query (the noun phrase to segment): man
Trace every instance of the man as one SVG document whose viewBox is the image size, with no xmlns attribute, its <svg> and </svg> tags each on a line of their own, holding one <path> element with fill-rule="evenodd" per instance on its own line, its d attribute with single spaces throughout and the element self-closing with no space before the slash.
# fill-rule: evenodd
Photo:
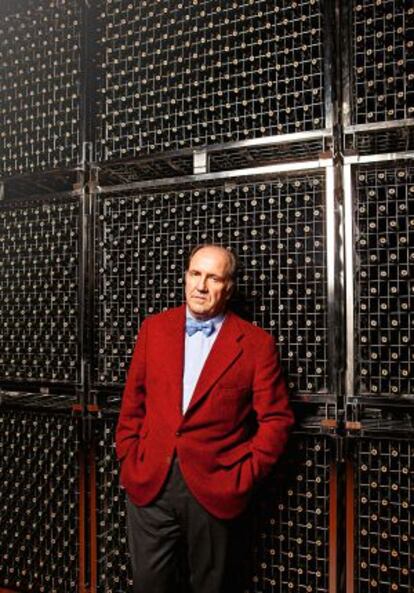
<svg viewBox="0 0 414 593">
<path fill-rule="evenodd" d="M 293 419 L 273 340 L 265 331 L 245 321 L 226 308 L 235 286 L 236 256 L 219 245 L 201 245 L 191 252 L 186 273 L 185 297 L 186 305 L 147 318 L 142 325 L 128 374 L 116 435 L 117 454 L 121 462 L 121 482 L 128 493 L 128 527 L 130 551 L 132 558 L 135 593 L 167 593 L 175 574 L 177 543 L 184 538 L 188 551 L 188 562 L 193 593 L 221 593 L 233 521 L 246 509 L 254 485 L 267 475 L 283 451 Z"/>
</svg>

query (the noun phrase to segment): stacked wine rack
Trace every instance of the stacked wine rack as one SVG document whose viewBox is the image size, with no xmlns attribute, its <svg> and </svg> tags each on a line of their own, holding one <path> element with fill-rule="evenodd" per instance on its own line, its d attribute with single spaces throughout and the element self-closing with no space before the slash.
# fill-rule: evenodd
<svg viewBox="0 0 414 593">
<path fill-rule="evenodd" d="M 0 307 L 2 321 L 0 339 L 1 348 L 0 367 L 0 377 L 5 380 L 16 380 L 70 383 L 80 382 L 79 329 L 79 274 L 81 239 L 80 197 L 75 195 L 59 195 L 37 200 L 0 203 L 0 281 L 4 295 Z"/>
<path fill-rule="evenodd" d="M 185 261 L 190 246 L 205 242 L 217 242 L 233 248 L 239 255 L 241 270 L 238 289 L 255 322 L 275 335 L 279 343 L 283 362 L 288 371 L 291 389 L 296 392 L 325 393 L 329 390 L 327 367 L 327 298 L 325 200 L 325 178 L 321 172 L 233 184 L 228 186 L 214 184 L 177 190 L 109 193 L 98 198 L 95 222 L 96 297 L 96 382 L 106 385 L 124 382 L 127 362 L 131 354 L 140 320 L 149 314 L 181 304 L 183 296 Z"/>
<path fill-rule="evenodd" d="M 80 464 L 79 453 L 80 447 L 78 422 L 69 415 L 2 409 L 0 413 L 0 448 L 1 460 L 0 471 L 1 487 L 0 502 L 1 508 L 0 573 L 1 585 L 10 589 L 38 592 L 68 593 L 77 590 L 80 581 L 81 557 L 80 542 L 81 522 L 79 488 Z"/>
<path fill-rule="evenodd" d="M 412 459 L 412 445 L 410 440 L 384 439 L 378 438 L 361 439 L 356 445 L 354 451 L 356 472 L 354 489 L 356 518 L 355 525 L 355 579 L 361 588 L 371 591 L 409 591 L 413 584 L 413 574 L 411 561 L 413 550 L 411 505 L 413 472 Z"/>
<path fill-rule="evenodd" d="M 356 274 L 357 279 L 355 301 L 359 303 L 355 323 L 357 346 L 355 357 L 360 367 L 357 373 L 359 380 L 355 391 L 362 395 L 373 394 L 409 396 L 413 391 L 414 351 L 412 347 L 414 330 L 410 314 L 412 310 L 414 295 L 410 278 L 410 271 L 414 264 L 414 168 L 403 162 L 396 165 L 380 165 L 359 167 L 356 176 L 355 230 L 357 267 Z"/>
<path fill-rule="evenodd" d="M 234 561 L 247 567 L 247 593 L 382 593 L 414 589 L 411 493 L 413 475 L 410 443 L 414 434 L 412 280 L 414 229 L 414 9 L 408 0 L 280 0 L 192 0 L 128 0 L 3 0 L 0 7 L 0 452 L 1 502 L 0 593 L 130 593 L 132 585 L 127 542 L 125 502 L 113 440 L 122 391 L 137 334 L 145 316 L 182 304 L 186 256 L 198 243 L 215 242 L 237 251 L 241 266 L 234 309 L 275 336 L 298 422 L 287 451 L 255 499 L 251 557 Z M 177 593 L 188 593 L 184 563 L 176 585 Z"/>
<path fill-rule="evenodd" d="M 260 500 L 258 518 L 255 525 L 259 533 L 259 544 L 254 559 L 251 592 L 297 590 L 317 592 L 329 590 L 329 579 L 332 568 L 329 564 L 330 558 L 329 547 L 334 545 L 335 533 L 329 534 L 331 515 L 334 511 L 336 502 L 332 482 L 334 478 L 332 467 L 334 456 L 332 445 L 326 437 L 305 434 L 292 439 L 289 450 L 280 466 L 284 471 L 283 479 L 276 475 L 272 486 Z M 279 487 L 278 483 L 283 483 L 283 490 Z"/>
<path fill-rule="evenodd" d="M 347 149 L 356 150 L 362 154 L 393 152 L 397 149 L 404 151 L 412 150 L 414 145 L 414 44 L 413 40 L 414 24 L 414 8 L 409 0 L 400 0 L 396 2 L 389 0 L 365 0 L 361 2 L 344 3 L 343 10 L 349 23 L 349 42 L 345 62 L 348 72 L 344 95 L 344 119 Z"/>
<path fill-rule="evenodd" d="M 132 585 L 132 578 L 127 543 L 126 516 L 126 498 L 125 491 L 119 487 L 119 466 L 114 453 L 113 441 L 116 424 L 116 418 L 108 416 L 96 425 L 96 431 L 94 435 L 96 468 L 96 492 L 97 526 L 96 533 L 97 561 L 94 568 L 96 585 L 96 590 L 103 593 L 115 593 L 119 591 L 129 591 Z"/>
<path fill-rule="evenodd" d="M 413 260 L 414 235 L 412 197 L 414 191 L 412 157 L 414 121 L 414 49 L 412 39 L 414 28 L 414 10 L 410 2 L 353 2 L 347 14 L 350 40 L 344 62 L 349 71 L 344 93 L 344 161 L 345 219 L 347 280 L 347 334 L 348 344 L 345 401 L 348 444 L 347 503 L 347 583 L 349 592 L 407 591 L 414 586 L 414 575 L 409 559 L 412 552 L 413 539 L 410 526 L 413 520 L 408 501 L 412 474 L 409 443 L 413 436 L 412 411 L 413 396 L 412 369 L 414 358 L 410 312 L 414 293 L 410 277 Z"/>
<path fill-rule="evenodd" d="M 320 0 L 297 2 L 283 1 L 276 4 L 263 0 L 256 2 L 215 2 L 205 0 L 189 3 L 179 3 L 168 0 L 135 3 L 103 0 L 99 23 L 102 29 L 100 53 L 103 57 L 98 89 L 100 100 L 100 156 L 103 160 L 202 146 L 297 132 L 321 130 L 325 127 L 324 47 L 323 43 L 324 17 Z"/>
<path fill-rule="evenodd" d="M 80 60 L 81 30 L 79 23 L 81 17 L 80 0 L 52 0 L 48 2 L 19 1 L 13 5 L 6 1 L 2 13 L 0 29 L 0 171 L 2 176 L 31 173 L 41 170 L 73 166 L 79 161 L 81 153 L 80 108 Z"/>
</svg>

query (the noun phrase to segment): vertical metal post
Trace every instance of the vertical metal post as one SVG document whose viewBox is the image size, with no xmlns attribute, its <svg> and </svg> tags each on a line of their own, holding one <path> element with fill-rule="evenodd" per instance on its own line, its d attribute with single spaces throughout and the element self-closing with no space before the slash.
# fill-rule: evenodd
<svg viewBox="0 0 414 593">
<path fill-rule="evenodd" d="M 345 250 L 346 274 L 345 278 L 346 294 L 346 362 L 345 385 L 345 398 L 349 398 L 353 396 L 354 392 L 354 359 L 355 355 L 354 350 L 354 241 L 353 218 L 353 205 L 352 168 L 350 164 L 343 165 L 343 181 L 344 197 L 345 219 Z"/>
<path fill-rule="evenodd" d="M 83 397 L 82 406 L 86 405 L 88 382 L 88 368 L 90 356 L 88 340 L 90 313 L 88 303 L 88 279 L 89 275 L 88 255 L 90 248 L 89 244 L 90 208 L 90 196 L 85 185 L 83 185 L 80 201 L 81 235 L 81 242 L 79 272 L 80 332 L 81 339 L 80 352 L 81 363 L 80 378 L 81 388 Z"/>
<path fill-rule="evenodd" d="M 337 593 L 338 569 L 338 487 L 338 470 L 337 463 L 331 463 L 330 468 L 329 495 L 329 593 Z"/>
<path fill-rule="evenodd" d="M 87 473 L 85 458 L 86 452 L 84 447 L 80 447 L 78 452 L 79 472 L 79 555 L 79 571 L 80 575 L 79 582 L 79 593 L 87 593 L 86 582 L 86 556 L 87 546 L 86 533 L 87 517 L 86 519 L 87 508 L 86 471 Z M 79 422 L 83 422 L 83 418 L 79 418 Z"/>
<path fill-rule="evenodd" d="M 209 153 L 205 150 L 193 150 L 193 172 L 196 176 L 196 174 L 204 174 L 209 172 Z"/>
<path fill-rule="evenodd" d="M 342 58 L 342 107 L 341 111 L 342 115 L 342 124 L 345 128 L 351 125 L 352 121 L 352 94 L 351 90 L 352 82 L 351 59 L 352 51 L 352 13 L 354 1 L 353 0 L 348 2 L 339 2 L 340 20 L 339 34 L 341 35 L 342 46 L 342 50 L 341 54 Z"/>
<path fill-rule="evenodd" d="M 346 575 L 345 586 L 347 593 L 354 593 L 355 568 L 354 565 L 355 560 L 354 555 L 355 543 L 354 539 L 355 535 L 355 503 L 354 464 L 352 460 L 348 459 L 346 463 L 346 495 L 345 499 L 346 511 L 346 526 L 345 530 L 346 538 Z"/>
<path fill-rule="evenodd" d="M 329 389 L 331 393 L 338 395 L 338 371 L 337 342 L 337 317 L 336 288 L 337 260 L 336 256 L 337 246 L 337 238 L 335 198 L 335 171 L 333 165 L 327 165 L 326 170 L 325 203 L 326 211 L 326 224 L 327 276 L 327 289 L 328 309 L 327 313 L 328 333 L 328 356 L 329 366 L 328 373 Z"/>
<path fill-rule="evenodd" d="M 83 149 L 82 160 L 84 166 L 86 157 L 90 159 L 94 143 L 96 140 L 96 105 L 97 93 L 96 89 L 97 85 L 96 62 L 98 29 L 97 24 L 97 3 L 84 0 L 81 9 L 81 60 L 82 72 L 81 85 L 80 108 L 80 140 L 83 148 L 86 142 L 91 145 L 87 155 Z"/>
<path fill-rule="evenodd" d="M 97 575 L 98 565 L 97 526 L 97 490 L 96 461 L 97 455 L 96 442 L 96 438 L 92 431 L 95 429 L 95 421 L 89 421 L 90 429 L 88 455 L 89 479 L 89 511 L 90 515 L 89 522 L 89 560 L 90 564 L 89 583 L 89 593 L 96 593 L 98 588 L 98 573 Z"/>
<path fill-rule="evenodd" d="M 324 3 L 325 7 L 323 15 L 324 21 L 322 30 L 324 34 L 323 45 L 324 51 L 323 60 L 324 82 L 324 98 L 325 120 L 325 129 L 332 130 L 335 122 L 334 105 L 333 80 L 333 48 L 334 42 L 333 37 L 335 26 L 334 9 L 332 0 L 329 0 Z"/>
<path fill-rule="evenodd" d="M 94 303 L 95 285 L 95 251 L 94 247 L 95 243 L 96 219 L 96 207 L 97 195 L 99 190 L 98 183 L 98 168 L 94 166 L 90 167 L 90 177 L 88 187 L 88 241 L 87 264 L 88 268 L 87 287 L 88 326 L 88 332 L 86 338 L 86 346 L 88 350 L 87 384 L 88 386 L 88 405 L 96 404 L 96 394 L 91 389 L 93 383 L 94 351 L 94 331 L 95 327 L 94 320 L 94 311 L 95 307 Z"/>
</svg>

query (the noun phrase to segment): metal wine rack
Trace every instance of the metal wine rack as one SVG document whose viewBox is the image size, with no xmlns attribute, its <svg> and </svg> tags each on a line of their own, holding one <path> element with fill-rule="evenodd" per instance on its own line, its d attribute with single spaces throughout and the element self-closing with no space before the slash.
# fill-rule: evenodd
<svg viewBox="0 0 414 593">
<path fill-rule="evenodd" d="M 349 514 L 348 526 L 353 526 L 353 530 L 349 529 L 348 536 L 350 553 L 348 559 L 349 565 L 347 590 L 353 593 L 387 593 L 391 591 L 402 593 L 412 591 L 414 583 L 414 572 L 412 561 L 414 544 L 413 529 L 412 494 L 414 474 L 413 461 L 412 438 L 402 439 L 384 438 L 382 431 L 376 438 L 359 439 L 354 442 L 352 477 L 353 489 L 348 500 Z"/>
<path fill-rule="evenodd" d="M 354 0 L 344 4 L 344 12 L 347 16 L 350 32 L 349 54 L 347 55 L 348 79 L 345 83 L 345 107 L 343 115 L 345 126 L 347 149 L 355 149 L 364 154 L 386 152 L 409 150 L 414 148 L 414 7 L 410 0 Z"/>
<path fill-rule="evenodd" d="M 75 593 L 79 591 L 80 573 L 80 530 L 79 463 L 78 455 L 80 446 L 77 421 L 66 415 L 46 414 L 23 411 L 11 411 L 0 408 L 0 509 L 0 587 L 36 593 Z"/>
<path fill-rule="evenodd" d="M 116 417 L 107 417 L 95 423 L 94 433 L 96 460 L 95 470 L 96 474 L 96 565 L 92 567 L 97 593 L 116 593 L 120 591 L 127 593 L 131 590 L 132 580 L 129 555 L 127 545 L 126 508 L 126 495 L 119 483 L 119 463 L 116 458 L 114 444 Z"/>
<path fill-rule="evenodd" d="M 275 3 L 267 0 L 231 2 L 206 0 L 183 3 L 166 0 L 131 2 L 124 0 L 100 0 L 99 18 L 100 36 L 98 51 L 100 66 L 98 85 L 98 128 L 97 157 L 101 162 L 203 146 L 258 139 L 273 136 L 317 131 L 320 138 L 324 129 L 331 126 L 331 99 L 330 76 L 325 74 L 325 66 L 330 60 L 330 18 L 323 12 L 320 0 L 282 1 Z M 316 150 L 321 152 L 323 145 L 321 141 Z"/>
<path fill-rule="evenodd" d="M 413 288 L 410 276 L 414 261 L 414 218 L 414 168 L 411 163 L 382 163 L 358 166 L 354 170 L 354 203 L 348 202 L 348 213 L 349 219 L 348 236 L 352 235 L 353 249 L 348 250 L 348 264 L 354 263 L 354 273 L 350 272 L 349 278 L 354 278 L 354 295 L 349 294 L 348 322 L 350 351 L 348 365 L 348 394 L 360 396 L 410 397 L 414 396 L 413 381 L 413 323 L 411 312 L 413 305 Z M 353 236 L 350 219 L 352 210 L 354 219 Z"/>
<path fill-rule="evenodd" d="M 73 166 L 80 160 L 81 149 L 80 130 L 80 40 L 81 36 L 80 19 L 80 0 L 43 0 L 39 2 L 16 2 L 12 8 L 8 1 L 0 11 L 0 174 L 4 177 L 54 168 Z"/>
<path fill-rule="evenodd" d="M 414 30 L 414 8 L 408 0 L 393 1 L 389 0 L 360 2 L 356 0 L 353 3 L 353 31 L 354 71 L 353 90 L 355 94 L 355 102 L 353 114 L 353 123 L 357 124 L 404 119 L 414 117 L 414 45 L 412 37 Z"/>
<path fill-rule="evenodd" d="M 254 539 L 256 543 L 250 568 L 248 588 L 249 593 L 276 592 L 294 587 L 316 593 L 328 592 L 329 574 L 334 571 L 332 549 L 336 547 L 336 534 L 329 531 L 330 517 L 335 511 L 336 502 L 332 487 L 333 449 L 328 437 L 302 434 L 292 440 L 289 452 L 279 466 L 279 474 L 271 477 L 266 494 L 259 497 Z M 124 491 L 119 489 L 119 472 L 114 450 L 115 419 L 104 418 L 96 424 L 97 458 L 96 472 L 97 480 L 97 591 L 108 593 L 130 590 L 129 560 L 127 550 L 127 540 Z M 184 568 L 181 581 L 184 590 Z"/>
<path fill-rule="evenodd" d="M 137 334 L 143 317 L 183 303 L 185 259 L 193 245 L 211 241 L 235 249 L 242 263 L 235 310 L 275 335 L 299 424 L 286 453 L 258 496 L 253 556 L 247 593 L 409 593 L 414 586 L 412 497 L 413 309 L 414 131 L 414 8 L 409 0 L 279 0 L 195 0 L 186 3 L 169 0 L 1 0 L 0 17 L 0 589 L 29 593 L 127 593 L 132 586 L 127 541 L 125 498 L 113 445 L 117 411 Z M 347 328 L 347 360 L 341 328 Z M 337 564 L 346 543 L 346 563 Z M 342 252 L 342 211 L 346 249 Z M 346 320 L 341 316 L 346 295 Z"/>
<path fill-rule="evenodd" d="M 98 194 L 96 200 L 95 227 L 95 347 L 94 370 L 96 384 L 107 385 L 123 383 L 140 323 L 145 316 L 182 303 L 185 260 L 191 247 L 199 243 L 212 241 L 234 248 L 240 257 L 239 297 L 255 322 L 276 335 L 284 366 L 288 372 L 291 389 L 315 394 L 328 392 L 326 231 L 325 190 L 326 182 L 324 170 L 312 173 L 283 176 L 267 180 L 217 182 L 179 189 L 172 187 L 164 191 L 128 190 Z"/>
<path fill-rule="evenodd" d="M 0 202 L 0 284 L 2 295 L 0 303 L 1 328 L 0 333 L 0 381 L 48 382 L 77 383 L 80 379 L 79 290 L 79 271 L 81 222 L 80 215 L 80 197 L 76 193 L 23 202 Z"/>
<path fill-rule="evenodd" d="M 332 481 L 333 447 L 327 437 L 302 434 L 291 440 L 290 449 L 277 469 L 285 474 L 282 479 L 276 475 L 269 485 L 266 497 L 262 499 L 259 511 L 257 541 L 254 559 L 254 566 L 249 593 L 281 593 L 287 591 L 301 591 L 312 593 L 325 593 L 329 591 L 330 574 L 336 570 L 331 555 L 331 549 L 336 546 L 334 533 L 330 532 L 330 514 L 335 512 L 336 499 L 331 490 Z"/>
</svg>

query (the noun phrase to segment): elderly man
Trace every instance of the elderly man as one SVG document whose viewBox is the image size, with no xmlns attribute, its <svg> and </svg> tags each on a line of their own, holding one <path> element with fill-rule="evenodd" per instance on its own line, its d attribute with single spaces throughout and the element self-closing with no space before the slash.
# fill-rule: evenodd
<svg viewBox="0 0 414 593">
<path fill-rule="evenodd" d="M 234 520 L 247 508 L 253 488 L 271 469 L 283 451 L 293 418 L 273 338 L 263 330 L 243 320 L 227 308 L 234 288 L 237 261 L 231 252 L 218 245 L 201 245 L 191 252 L 186 273 L 185 296 L 187 304 L 147 318 L 142 324 L 127 378 L 116 435 L 117 455 L 121 462 L 121 481 L 128 495 L 128 529 L 135 593 L 166 593 L 170 591 L 175 572 L 178 543 L 185 539 L 193 593 L 221 593 Z"/>
</svg>

